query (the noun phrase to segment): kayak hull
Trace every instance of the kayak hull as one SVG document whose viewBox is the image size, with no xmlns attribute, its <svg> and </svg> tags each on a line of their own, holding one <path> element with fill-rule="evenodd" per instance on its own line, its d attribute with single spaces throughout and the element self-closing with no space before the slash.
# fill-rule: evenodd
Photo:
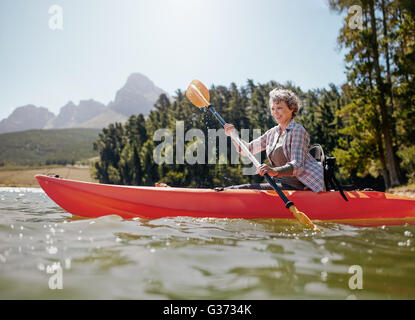
<svg viewBox="0 0 415 320">
<path fill-rule="evenodd" d="M 37 175 L 36 179 L 47 195 L 62 208 L 73 215 L 92 218 L 108 215 L 118 215 L 125 219 L 138 218 L 153 219 L 178 216 L 241 219 L 295 219 L 275 191 L 253 190 L 227 190 L 218 192 L 212 189 L 203 189 L 109 185 L 69 180 L 41 175 Z M 328 221 L 365 226 L 415 224 L 415 199 L 376 191 L 349 191 L 345 193 L 349 201 L 345 201 L 338 192 L 333 191 L 321 192 L 317 194 L 311 191 L 284 191 L 287 197 L 312 220 Z"/>
</svg>

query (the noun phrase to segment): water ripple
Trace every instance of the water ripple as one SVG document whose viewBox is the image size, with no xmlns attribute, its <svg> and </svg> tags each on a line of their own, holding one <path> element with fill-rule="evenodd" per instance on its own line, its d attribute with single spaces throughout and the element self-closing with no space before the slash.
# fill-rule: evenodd
<svg viewBox="0 0 415 320">
<path fill-rule="evenodd" d="M 332 223 L 321 223 L 322 234 L 304 228 L 294 221 L 197 218 L 178 217 L 152 220 L 140 219 L 124 220 L 117 216 L 107 216 L 95 219 L 86 219 L 72 216 L 53 203 L 39 188 L 0 188 L 0 299 L 131 299 L 385 299 L 415 299 L 415 237 L 415 226 L 360 228 Z M 363 273 L 363 289 L 352 289 L 350 283 L 353 274 L 351 266 L 360 266 Z"/>
</svg>

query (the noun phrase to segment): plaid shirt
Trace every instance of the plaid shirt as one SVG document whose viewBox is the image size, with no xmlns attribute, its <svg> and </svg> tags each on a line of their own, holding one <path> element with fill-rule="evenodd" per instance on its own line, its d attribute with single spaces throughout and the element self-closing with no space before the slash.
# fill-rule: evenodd
<svg viewBox="0 0 415 320">
<path fill-rule="evenodd" d="M 324 191 L 324 175 L 322 165 L 315 160 L 308 151 L 309 143 L 309 135 L 303 127 L 292 120 L 286 128 L 286 137 L 283 146 L 283 151 L 288 163 L 292 165 L 293 169 L 293 175 L 306 186 L 315 192 Z M 280 127 L 279 125 L 272 128 L 256 139 L 252 141 L 247 145 L 250 151 L 254 154 L 266 150 L 266 153 L 269 159 L 270 155 L 274 149 L 280 132 Z"/>
</svg>

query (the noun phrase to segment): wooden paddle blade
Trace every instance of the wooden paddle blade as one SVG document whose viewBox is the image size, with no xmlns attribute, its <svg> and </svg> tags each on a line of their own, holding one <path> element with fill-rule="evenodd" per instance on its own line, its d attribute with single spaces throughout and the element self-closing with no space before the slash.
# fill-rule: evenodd
<svg viewBox="0 0 415 320">
<path fill-rule="evenodd" d="M 321 231 L 304 213 L 299 211 L 294 205 L 293 205 L 289 207 L 289 209 L 291 212 L 301 224 L 307 225 L 315 231 L 321 232 Z"/>
<path fill-rule="evenodd" d="M 187 97 L 192 103 L 193 104 L 198 107 L 206 107 L 210 105 L 210 95 L 208 90 L 204 84 L 200 81 L 196 79 L 189 84 L 189 85 L 186 91 L 186 95 Z"/>
</svg>

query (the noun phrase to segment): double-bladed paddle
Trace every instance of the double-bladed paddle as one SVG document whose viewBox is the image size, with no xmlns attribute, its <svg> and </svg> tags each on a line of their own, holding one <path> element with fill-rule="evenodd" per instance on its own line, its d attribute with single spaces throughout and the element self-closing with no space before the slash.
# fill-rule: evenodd
<svg viewBox="0 0 415 320">
<path fill-rule="evenodd" d="M 186 91 L 186 95 L 189 100 L 196 106 L 200 108 L 207 107 L 215 116 L 223 126 L 227 123 L 224 120 L 220 115 L 209 102 L 210 98 L 209 92 L 205 85 L 201 82 L 196 79 L 191 82 Z M 265 177 L 268 182 L 278 194 L 284 202 L 286 207 L 295 217 L 301 224 L 306 225 L 312 228 L 313 230 L 320 231 L 316 226 L 307 216 L 307 215 L 297 209 L 292 201 L 291 202 L 278 186 L 268 173 L 265 173 Z M 257 168 L 261 165 L 245 145 L 241 142 L 239 138 L 234 131 L 231 131 L 231 137 L 245 153 Z"/>
</svg>

